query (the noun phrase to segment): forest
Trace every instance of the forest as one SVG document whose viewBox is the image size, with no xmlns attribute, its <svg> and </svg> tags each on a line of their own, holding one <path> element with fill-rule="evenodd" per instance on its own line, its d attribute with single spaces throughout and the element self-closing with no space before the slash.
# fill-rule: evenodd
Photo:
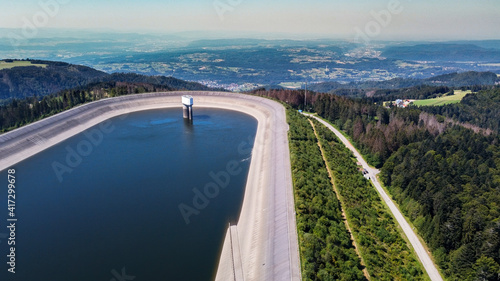
<svg viewBox="0 0 500 281">
<path fill-rule="evenodd" d="M 210 90 L 209 88 L 198 83 L 188 82 L 171 77 L 159 76 L 147 76 L 129 73 L 116 73 L 110 74 L 93 69 L 89 67 L 61 62 L 34 60 L 28 60 L 35 64 L 45 64 L 45 68 L 33 66 L 12 67 L 14 68 L 0 70 L 0 102 L 10 101 L 12 99 L 22 99 L 36 96 L 41 97 L 59 92 L 65 90 L 78 88 L 83 89 L 90 87 L 94 84 L 104 82 L 141 83 L 154 85 L 160 88 L 170 88 L 192 90 Z"/>
<path fill-rule="evenodd" d="M 162 91 L 185 90 L 195 90 L 199 89 L 198 84 L 186 82 L 174 78 L 166 77 L 151 77 L 146 81 L 153 82 L 159 82 L 161 85 L 141 82 L 113 82 L 115 81 L 94 83 L 85 86 L 59 92 L 41 97 L 37 96 L 20 99 L 14 99 L 4 105 L 0 105 L 0 132 L 6 132 L 41 119 L 45 118 L 71 108 L 78 105 L 104 98 L 132 94 L 144 93 Z M 142 81 L 144 76 L 132 74 L 116 74 L 111 77 L 119 78 L 123 77 L 132 81 Z"/>
<path fill-rule="evenodd" d="M 369 162 L 376 167 L 381 167 L 386 159 L 402 145 L 408 144 L 417 140 L 425 138 L 430 134 L 438 134 L 442 127 L 436 117 L 423 113 L 417 109 L 401 109 L 397 108 L 389 109 L 369 102 L 365 100 L 357 100 L 329 94 L 315 94 L 308 97 L 309 103 L 305 109 L 309 111 L 314 111 L 320 116 L 330 121 L 349 135 Z M 304 109 L 304 92 L 285 90 L 283 91 L 257 91 L 255 94 L 278 99 L 299 109 Z"/>
<path fill-rule="evenodd" d="M 442 134 L 402 147 L 385 162 L 380 176 L 394 198 L 399 204 L 402 210 L 418 229 L 420 233 L 433 251 L 434 258 L 449 280 L 498 280 L 500 254 L 500 166 L 500 151 L 497 137 L 486 137 L 459 126 L 446 129 Z"/>
<path fill-rule="evenodd" d="M 26 66 L 0 70 L 0 100 L 7 100 L 12 98 L 16 98 L 20 99 L 35 96 L 45 96 L 63 90 L 83 86 L 91 82 L 104 77 L 109 74 L 84 66 L 72 65 L 66 63 L 32 60 L 30 61 L 34 64 L 46 64 L 45 68 L 33 66 Z"/>
<path fill-rule="evenodd" d="M 323 147 L 328 165 L 333 172 L 336 187 L 341 196 L 344 209 L 351 228 L 368 271 L 372 280 L 424 280 L 424 273 L 415 255 L 403 239 L 389 210 L 385 208 L 378 194 L 368 180 L 363 177 L 350 150 L 338 140 L 334 133 L 314 119 L 314 125 L 319 136 L 319 140 Z"/>
<path fill-rule="evenodd" d="M 349 136 L 371 164 L 381 168 L 381 179 L 403 212 L 415 226 L 429 247 L 447 280 L 500 280 L 500 154 L 498 129 L 500 101 L 498 97 L 499 91 L 497 87 L 481 91 L 475 95 L 469 95 L 459 104 L 433 108 L 386 108 L 361 99 L 354 99 L 328 94 L 308 93 L 306 106 L 304 91 L 256 91 L 254 94 L 278 99 L 296 108 L 315 112 L 341 129 Z M 467 127 L 472 124 L 493 130 L 493 134 L 477 133 Z M 457 122 L 447 122 L 448 118 Z"/>
<path fill-rule="evenodd" d="M 318 92 L 336 94 L 338 95 L 346 90 L 356 90 L 355 93 L 364 93 L 379 90 L 392 90 L 433 87 L 463 87 L 468 88 L 480 85 L 485 86 L 492 86 L 500 80 L 494 72 L 483 72 L 467 71 L 469 72 L 451 73 L 423 79 L 403 78 L 397 78 L 381 81 L 371 81 L 353 82 L 345 84 L 337 82 L 328 82 L 316 83 L 309 86 L 309 89 Z"/>
<path fill-rule="evenodd" d="M 297 223 L 303 280 L 367 280 L 362 271 L 360 259 L 356 253 L 349 233 L 343 221 L 341 207 L 332 187 L 313 129 L 306 118 L 300 115 L 294 110 L 287 110 L 288 122 L 290 126 L 289 136 L 292 172 L 297 218 Z"/>
<path fill-rule="evenodd" d="M 341 204 L 337 199 L 338 195 L 342 200 L 348 221 L 361 253 L 371 280 L 424 280 L 423 270 L 399 233 L 393 218 L 383 205 L 375 190 L 358 170 L 351 152 L 337 140 L 334 134 L 316 121 L 314 127 L 318 133 L 319 139 L 315 136 L 313 128 L 306 117 L 300 115 L 294 110 L 288 110 L 288 115 L 292 169 L 297 215 L 297 225 L 299 237 L 304 280 L 367 280 L 361 271 L 360 260 L 355 251 L 348 231 L 343 221 Z M 318 146 L 318 140 L 322 144 L 330 168 L 333 172 L 335 185 L 340 194 L 336 194 L 330 181 L 326 166 Z"/>
<path fill-rule="evenodd" d="M 500 107 L 498 106 L 500 103 L 500 88 L 497 87 L 492 89 L 480 91 L 479 93 L 466 95 L 460 103 L 447 105 L 438 107 L 422 107 L 419 109 L 432 114 L 441 115 L 459 122 L 468 123 L 478 126 L 485 129 L 490 129 L 497 133 L 500 133 Z"/>
</svg>

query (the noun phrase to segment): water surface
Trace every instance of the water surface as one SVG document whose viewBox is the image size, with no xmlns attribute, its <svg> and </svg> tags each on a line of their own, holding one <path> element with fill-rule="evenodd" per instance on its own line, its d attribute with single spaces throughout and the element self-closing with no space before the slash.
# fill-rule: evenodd
<svg viewBox="0 0 500 281">
<path fill-rule="evenodd" d="M 180 108 L 139 112 L 111 119 L 34 156 L 14 166 L 16 173 L 16 274 L 8 274 L 6 229 L 7 217 L 7 171 L 0 172 L 0 280 L 63 280 L 86 281 L 107 280 L 176 280 L 211 280 L 214 276 L 227 224 L 237 219 L 241 205 L 250 162 L 251 141 L 255 135 L 257 122 L 253 117 L 234 111 L 210 109 L 195 109 L 194 124 L 184 122 Z M 180 205 L 186 215 L 180 213 Z"/>
</svg>

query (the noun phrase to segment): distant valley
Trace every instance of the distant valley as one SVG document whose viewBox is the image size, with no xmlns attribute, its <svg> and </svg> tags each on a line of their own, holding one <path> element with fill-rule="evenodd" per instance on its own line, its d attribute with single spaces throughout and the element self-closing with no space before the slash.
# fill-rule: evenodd
<svg viewBox="0 0 500 281">
<path fill-rule="evenodd" d="M 217 84 L 208 86 L 195 82 L 190 82 L 172 77 L 158 75 L 152 76 L 133 73 L 115 73 L 111 74 L 85 66 L 53 61 L 33 60 L 2 60 L 0 64 L 0 102 L 16 98 L 20 99 L 35 96 L 41 97 L 70 89 L 88 90 L 101 86 L 105 88 L 128 87 L 127 92 L 141 92 L 183 90 L 225 90 L 215 86 L 221 86 Z M 500 78 L 494 72 L 478 72 L 470 71 L 466 72 L 445 74 L 424 79 L 408 78 L 398 78 L 382 81 L 372 81 L 341 83 L 337 82 L 323 82 L 310 84 L 308 89 L 317 92 L 358 97 L 391 98 L 395 97 L 408 98 L 412 96 L 417 97 L 424 94 L 425 98 L 432 94 L 448 92 L 447 87 L 457 88 L 462 87 L 472 87 L 477 85 L 490 86 L 500 83 Z M 279 85 L 269 86 L 256 86 L 255 89 L 281 89 L 285 87 Z M 405 93 L 404 88 L 411 90 L 411 95 Z M 383 90 L 393 90 L 396 92 L 387 92 Z"/>
<path fill-rule="evenodd" d="M 230 90 L 246 90 L 267 85 L 272 85 L 289 88 L 300 88 L 306 83 L 336 82 L 342 84 L 353 82 L 384 81 L 398 78 L 403 79 L 422 79 L 455 72 L 475 71 L 479 72 L 490 71 L 500 75 L 500 41 L 414 42 L 377 42 L 371 45 L 367 45 L 338 40 L 275 40 L 253 39 L 216 39 L 194 40 L 184 35 L 153 35 L 119 34 L 108 35 L 95 33 L 83 35 L 78 38 L 64 38 L 56 37 L 32 39 L 14 48 L 6 38 L 0 38 L 0 58 L 26 58 L 61 61 L 88 66 L 107 73 L 114 73 L 118 72 L 170 76 L 185 80 L 198 82 L 211 87 L 220 87 Z"/>
</svg>

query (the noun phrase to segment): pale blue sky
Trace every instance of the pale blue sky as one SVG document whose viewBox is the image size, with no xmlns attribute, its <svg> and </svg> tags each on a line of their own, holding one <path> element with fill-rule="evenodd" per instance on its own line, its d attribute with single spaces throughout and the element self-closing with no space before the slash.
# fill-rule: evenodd
<svg viewBox="0 0 500 281">
<path fill-rule="evenodd" d="M 399 2 L 401 13 L 392 15 L 388 24 L 376 32 L 376 39 L 408 40 L 413 39 L 447 40 L 452 39 L 500 39 L 500 0 L 482 0 L 478 1 L 462 0 L 346 0 L 286 0 L 144 0 L 140 1 L 124 0 L 22 0 L 3 0 L 0 12 L 0 27 L 9 28 L 21 28 L 31 23 L 38 27 L 92 29 L 141 32 L 151 31 L 168 33 L 182 31 L 212 31 L 294 33 L 316 34 L 320 37 L 345 38 L 352 38 L 358 29 L 364 31 L 374 19 L 373 12 L 386 11 L 389 4 Z M 58 9 L 51 5 L 46 10 L 40 3 L 57 3 Z"/>
</svg>

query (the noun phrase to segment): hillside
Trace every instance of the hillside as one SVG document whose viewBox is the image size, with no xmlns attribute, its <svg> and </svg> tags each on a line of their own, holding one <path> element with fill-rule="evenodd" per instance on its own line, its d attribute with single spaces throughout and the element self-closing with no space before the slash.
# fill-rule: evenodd
<svg viewBox="0 0 500 281">
<path fill-rule="evenodd" d="M 495 88 L 482 91 L 474 95 L 468 95 L 458 104 L 440 107 L 423 108 L 433 113 L 424 112 L 421 108 L 386 108 L 365 100 L 351 99 L 330 94 L 309 94 L 306 110 L 316 113 L 344 131 L 372 164 L 381 168 L 380 178 L 404 213 L 424 240 L 446 280 L 497 280 L 500 272 L 500 225 L 498 220 L 500 212 L 500 151 L 498 129 L 499 90 Z M 304 91 L 259 91 L 255 94 L 279 99 L 298 109 L 304 109 Z M 487 136 L 469 129 L 470 124 L 493 130 L 493 134 Z M 436 112 L 464 123 L 445 122 L 443 116 L 434 115 L 432 110 L 442 108 Z"/>
<path fill-rule="evenodd" d="M 3 70 L 3 79 L 0 83 L 0 91 L 3 95 L 0 101 L 0 132 L 5 132 L 47 117 L 81 104 L 105 98 L 132 94 L 181 90 L 215 90 L 198 83 L 184 81 L 173 77 L 155 76 L 147 76 L 130 73 L 119 73 L 109 74 L 95 70 L 91 68 L 64 63 L 45 61 L 31 61 L 44 66 L 32 66 L 28 63 L 21 63 L 26 66 L 7 68 Z"/>
<path fill-rule="evenodd" d="M 198 83 L 186 81 L 172 77 L 160 76 L 151 76 L 143 75 L 132 73 L 114 73 L 97 80 L 101 82 L 112 82 L 135 83 L 141 83 L 166 88 L 170 88 L 173 90 L 213 90 L 213 89 Z"/>
<path fill-rule="evenodd" d="M 496 88 L 489 90 L 485 90 L 473 95 L 466 95 L 460 103 L 436 107 L 422 107 L 420 109 L 429 113 L 442 115 L 460 122 L 464 122 L 472 124 L 485 129 L 489 129 L 500 134 L 500 88 Z"/>
<path fill-rule="evenodd" d="M 106 73 L 87 67 L 60 62 L 42 61 L 30 61 L 35 64 L 42 64 L 46 65 L 45 67 L 31 66 L 21 66 L 10 68 L 0 70 L 0 100 L 11 98 L 22 98 L 36 95 L 41 96 L 47 95 L 62 90 L 84 85 L 108 75 Z"/>
<path fill-rule="evenodd" d="M 44 96 L 58 92 L 62 90 L 85 86 L 92 83 L 105 82 L 144 83 L 151 85 L 155 85 L 159 87 L 175 89 L 198 90 L 209 90 L 209 88 L 197 83 L 188 82 L 171 77 L 157 76 L 154 77 L 134 74 L 124 74 L 120 73 L 110 74 L 88 67 L 79 65 L 75 65 L 62 62 L 44 61 L 31 60 L 31 64 L 44 65 L 45 67 L 30 65 L 0 69 L 0 101 L 12 98 L 25 98 L 35 96 Z M 21 61 L 14 61 L 12 63 L 18 63 Z"/>
<path fill-rule="evenodd" d="M 20 99 L 14 99 L 4 103 L 4 105 L 0 105 L 0 132 L 6 132 L 20 127 L 33 122 L 50 116 L 79 105 L 105 98 L 142 93 L 171 91 L 204 88 L 195 83 L 191 83 L 172 78 L 164 77 L 151 77 L 149 82 L 155 82 L 172 85 L 174 86 L 164 86 L 140 82 L 119 82 L 113 81 L 92 83 L 87 85 L 60 91 L 56 93 L 48 95 L 42 97 L 36 96 Z M 140 81 L 148 81 L 147 77 L 142 77 L 139 75 L 117 74 L 106 77 L 106 79 L 117 78 L 121 78 Z"/>
<path fill-rule="evenodd" d="M 477 62 L 496 61 L 500 60 L 500 50 L 491 48 L 485 48 L 472 44 L 435 43 L 433 44 L 422 44 L 411 46 L 391 46 L 384 49 L 381 56 L 388 58 L 418 61 L 441 61 L 464 62 L 468 62 L 473 61 Z"/>
<path fill-rule="evenodd" d="M 452 87 L 458 87 L 478 85 L 494 85 L 498 80 L 497 74 L 490 72 L 479 72 L 469 71 L 471 72 L 453 73 L 441 75 L 435 77 L 424 79 L 424 84 L 429 85 L 440 85 Z"/>
<path fill-rule="evenodd" d="M 332 93 L 336 90 L 343 89 L 357 89 L 361 90 L 372 89 L 389 89 L 387 90 L 406 88 L 425 85 L 430 86 L 464 87 L 478 85 L 494 85 L 500 80 L 494 72 L 482 72 L 468 71 L 470 72 L 452 73 L 446 74 L 424 79 L 398 78 L 382 81 L 351 82 L 347 84 L 343 84 L 336 82 L 328 82 L 313 84 L 309 86 L 309 89 L 317 92 L 326 93 Z"/>
</svg>

